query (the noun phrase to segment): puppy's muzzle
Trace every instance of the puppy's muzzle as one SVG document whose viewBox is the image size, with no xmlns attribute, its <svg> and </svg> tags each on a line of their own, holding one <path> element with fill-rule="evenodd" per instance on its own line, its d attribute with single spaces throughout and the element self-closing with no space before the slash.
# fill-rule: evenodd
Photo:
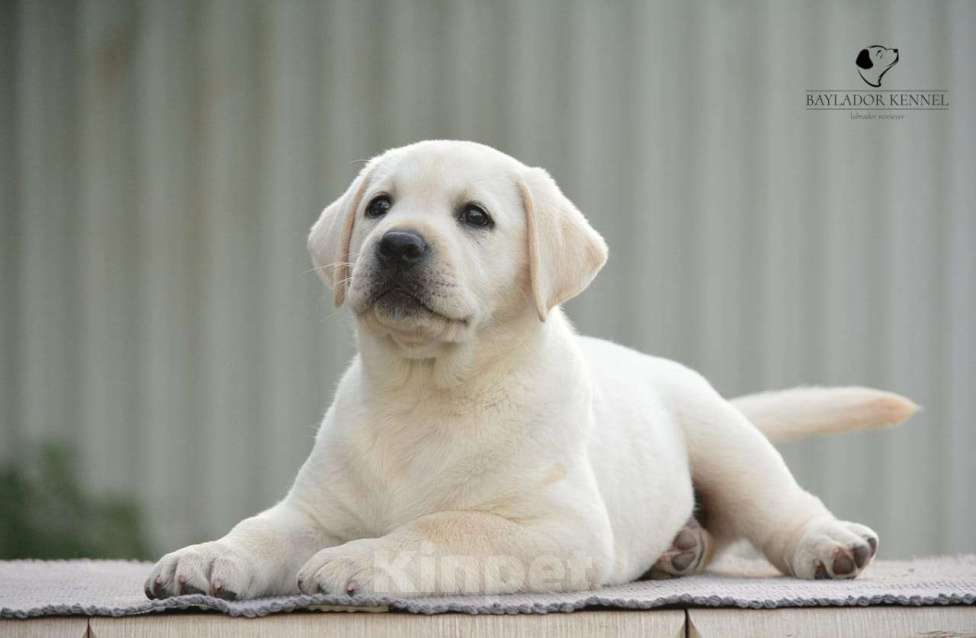
<svg viewBox="0 0 976 638">
<path fill-rule="evenodd" d="M 378 263 L 383 267 L 396 268 L 403 270 L 411 268 L 425 261 L 430 256 L 430 248 L 423 236 L 413 230 L 392 230 L 385 233 L 376 246 L 376 255 Z"/>
</svg>

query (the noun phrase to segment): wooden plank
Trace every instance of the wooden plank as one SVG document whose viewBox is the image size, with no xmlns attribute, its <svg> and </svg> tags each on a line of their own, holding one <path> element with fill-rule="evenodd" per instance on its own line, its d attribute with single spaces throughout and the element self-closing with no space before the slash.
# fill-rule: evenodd
<svg viewBox="0 0 976 638">
<path fill-rule="evenodd" d="M 629 635 L 676 638 L 684 635 L 685 612 L 677 610 L 639 612 L 609 611 L 577 612 L 569 614 L 557 613 L 542 615 L 479 615 L 453 614 L 433 615 L 350 613 L 298 613 L 253 619 L 233 618 L 216 615 L 177 615 L 119 618 L 91 618 L 91 633 L 94 638 L 119 638 L 133 636 L 160 638 L 164 636 L 204 635 L 210 638 L 232 637 L 239 638 L 260 637 L 271 635 L 300 637 L 317 636 L 388 638 L 408 638 L 447 635 L 472 637 L 501 635 L 511 638 L 569 638 L 577 636 L 591 637 Z"/>
<path fill-rule="evenodd" d="M 767 636 L 790 636 L 794 638 L 834 638 L 838 636 L 869 636 L 873 637 L 919 635 L 944 636 L 971 636 L 976 634 L 976 607 L 859 607 L 855 608 L 796 608 L 761 610 L 723 609 L 689 609 L 689 636 L 696 638 L 708 638 L 722 636 L 749 636 L 755 638 Z"/>
<path fill-rule="evenodd" d="M 48 637 L 67 638 L 82 638 L 88 636 L 88 619 L 83 617 L 71 618 L 41 618 L 25 620 L 0 620 L 0 634 L 6 638 L 44 638 Z"/>
</svg>

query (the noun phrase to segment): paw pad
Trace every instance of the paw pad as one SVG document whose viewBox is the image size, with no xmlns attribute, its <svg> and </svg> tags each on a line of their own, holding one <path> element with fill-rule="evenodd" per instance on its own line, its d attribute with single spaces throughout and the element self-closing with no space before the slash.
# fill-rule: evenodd
<svg viewBox="0 0 976 638">
<path fill-rule="evenodd" d="M 792 567 L 795 575 L 801 578 L 824 579 L 849 579 L 857 577 L 875 556 L 878 545 L 877 536 L 873 531 L 863 525 L 835 520 L 821 520 L 808 528 L 796 547 Z"/>
<path fill-rule="evenodd" d="M 710 548 L 710 537 L 705 529 L 692 517 L 675 537 L 670 548 L 658 559 L 646 576 L 652 579 L 664 579 L 689 575 L 700 571 L 703 567 Z"/>
</svg>

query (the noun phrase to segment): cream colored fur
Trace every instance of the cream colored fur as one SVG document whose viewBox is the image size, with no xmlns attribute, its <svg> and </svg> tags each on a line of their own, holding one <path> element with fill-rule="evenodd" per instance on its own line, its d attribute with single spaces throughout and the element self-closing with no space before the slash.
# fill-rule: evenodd
<svg viewBox="0 0 976 638">
<path fill-rule="evenodd" d="M 914 403 L 897 394 L 861 387 L 802 387 L 787 390 L 764 392 L 738 398 L 730 401 L 742 412 L 773 442 L 786 442 L 821 434 L 833 434 L 854 430 L 887 427 L 899 424 L 911 417 L 919 409 Z"/>
<path fill-rule="evenodd" d="M 576 334 L 558 306 L 586 288 L 606 260 L 607 245 L 543 170 L 527 167 L 494 149 L 468 142 L 433 141 L 395 149 L 370 161 L 346 192 L 323 212 L 308 238 L 314 264 L 338 303 L 348 305 L 356 317 L 358 354 L 342 378 L 307 459 L 288 494 L 277 505 L 236 525 L 224 538 L 178 550 L 160 559 L 145 586 L 150 597 L 201 591 L 230 598 L 306 592 L 410 595 L 593 588 L 637 579 L 666 551 L 693 511 L 695 485 L 708 531 L 720 543 L 747 538 L 784 572 L 805 578 L 855 575 L 831 570 L 838 557 L 865 550 L 874 533 L 864 526 L 837 520 L 818 499 L 799 487 L 770 441 L 897 422 L 910 415 L 915 406 L 898 396 L 860 388 L 799 389 L 726 401 L 697 373 L 677 363 Z M 407 229 L 422 234 L 431 249 L 421 278 L 402 306 L 390 300 L 375 246 L 387 231 Z M 481 230 L 460 224 L 458 210 L 475 201 L 493 216 L 495 227 Z M 363 211 L 384 193 L 394 205 L 382 218 L 368 218 Z"/>
</svg>

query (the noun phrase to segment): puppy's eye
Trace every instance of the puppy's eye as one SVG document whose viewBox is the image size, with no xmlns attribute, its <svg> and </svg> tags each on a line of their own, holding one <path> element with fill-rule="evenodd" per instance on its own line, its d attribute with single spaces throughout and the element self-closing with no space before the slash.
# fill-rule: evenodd
<svg viewBox="0 0 976 638">
<path fill-rule="evenodd" d="M 476 228 L 490 228 L 494 226 L 494 222 L 490 215 L 479 205 L 472 203 L 468 203 L 462 209 L 459 214 L 459 221 L 468 226 Z"/>
<path fill-rule="evenodd" d="M 378 195 L 370 201 L 365 210 L 365 216 L 368 218 L 378 218 L 384 216 L 392 206 L 392 200 L 389 196 L 384 194 L 385 195 Z"/>
</svg>

